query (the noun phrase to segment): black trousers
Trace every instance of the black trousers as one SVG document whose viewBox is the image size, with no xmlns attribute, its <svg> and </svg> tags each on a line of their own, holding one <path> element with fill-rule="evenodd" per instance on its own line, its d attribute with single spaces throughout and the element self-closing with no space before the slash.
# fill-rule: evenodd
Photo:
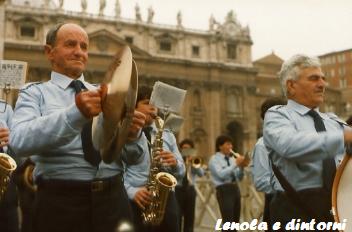
<svg viewBox="0 0 352 232">
<path fill-rule="evenodd" d="M 183 232 L 193 232 L 194 224 L 195 213 L 196 193 L 195 189 L 193 185 L 189 185 L 187 186 L 177 186 L 175 190 L 176 195 L 176 199 L 177 199 L 180 211 L 180 221 L 180 228 L 182 228 L 182 216 L 183 218 Z"/>
<path fill-rule="evenodd" d="M 33 222 L 34 226 L 33 231 L 38 232 L 103 232 L 115 232 L 120 223 L 124 221 L 132 222 L 132 213 L 121 175 L 112 178 L 90 182 L 74 181 L 54 180 L 46 181 L 38 180 L 38 191 L 36 195 L 34 220 Z"/>
<path fill-rule="evenodd" d="M 223 223 L 226 222 L 239 222 L 240 217 L 241 203 L 241 197 L 240 192 L 238 186 L 234 183 L 229 183 L 231 184 L 227 184 L 221 185 L 216 187 L 216 195 L 220 210 L 223 221 Z"/>
<path fill-rule="evenodd" d="M 138 206 L 135 202 L 131 201 L 132 210 L 133 212 L 134 223 L 135 232 L 178 232 L 180 231 L 179 227 L 179 223 L 178 212 L 179 211 L 178 206 L 176 200 L 175 194 L 172 190 L 169 194 L 165 212 L 164 218 L 160 225 L 158 226 L 152 226 L 143 224 L 142 213 L 141 209 Z"/>
<path fill-rule="evenodd" d="M 284 192 L 279 192 L 275 193 L 271 202 L 270 207 L 270 212 L 271 222 L 281 222 L 281 229 L 276 231 L 285 231 L 285 225 L 293 219 L 301 219 L 301 222 L 309 222 L 313 219 L 315 219 L 317 225 L 320 222 L 335 222 L 331 214 L 330 215 L 331 201 L 330 199 L 331 195 L 323 189 L 306 189 L 308 190 L 298 191 L 298 193 L 303 202 L 304 202 L 314 211 L 316 215 L 308 215 L 301 209 L 291 201 Z"/>
<path fill-rule="evenodd" d="M 272 228 L 272 224 L 270 218 L 270 203 L 273 197 L 273 194 L 265 194 L 265 200 L 263 216 L 263 222 L 267 222 L 268 228 L 267 232 L 268 231 L 273 231 L 271 230 Z"/>
<path fill-rule="evenodd" d="M 0 203 L 0 231 L 3 232 L 18 232 L 19 230 L 19 225 L 17 207 L 18 206 L 17 199 L 17 193 L 15 184 L 12 178 L 3 197 L 3 198 Z"/>
<path fill-rule="evenodd" d="M 32 232 L 33 230 L 33 224 L 32 226 L 34 212 L 35 192 L 30 189 L 27 187 L 22 183 L 18 183 L 17 185 L 19 201 L 20 206 L 21 210 L 21 232 Z"/>
</svg>

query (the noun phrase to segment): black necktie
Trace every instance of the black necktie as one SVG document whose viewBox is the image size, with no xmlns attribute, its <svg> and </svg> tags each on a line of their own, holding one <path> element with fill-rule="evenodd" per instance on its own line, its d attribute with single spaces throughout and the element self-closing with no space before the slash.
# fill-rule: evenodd
<svg viewBox="0 0 352 232">
<path fill-rule="evenodd" d="M 319 114 L 314 110 L 312 108 L 308 113 L 308 115 L 312 117 L 314 121 L 314 125 L 317 132 L 327 131 L 326 130 L 326 129 L 323 121 Z"/>
<path fill-rule="evenodd" d="M 93 145 L 92 140 L 92 120 L 89 121 L 89 122 L 84 125 L 81 133 L 82 147 L 84 155 L 84 159 L 94 166 L 98 166 L 101 160 L 101 157 L 99 151 L 96 150 Z"/>
<path fill-rule="evenodd" d="M 149 142 L 150 145 L 151 141 L 151 135 L 152 127 L 144 127 L 142 130 L 144 133 L 146 137 Z"/>
<path fill-rule="evenodd" d="M 227 166 L 231 166 L 230 165 L 229 157 L 227 156 L 225 156 L 225 160 L 227 161 Z"/>
<path fill-rule="evenodd" d="M 152 127 L 148 126 L 149 127 L 144 127 L 142 130 L 144 133 L 148 141 L 148 150 L 150 154 L 151 150 L 151 135 Z"/>
<path fill-rule="evenodd" d="M 89 122 L 84 125 L 81 134 L 82 147 L 84 155 L 84 159 L 94 166 L 98 166 L 101 160 L 100 152 L 96 150 L 93 145 L 92 140 L 92 120 L 89 121 Z M 74 80 L 70 83 L 70 87 L 74 88 L 77 95 L 81 91 L 86 89 L 82 82 L 79 80 Z"/>
<path fill-rule="evenodd" d="M 85 90 L 86 89 L 83 83 L 79 80 L 73 80 L 70 84 L 69 86 L 75 89 L 76 94 L 77 94 L 83 90 Z"/>
<path fill-rule="evenodd" d="M 189 183 L 188 176 L 188 171 L 190 171 L 189 168 L 190 168 L 189 165 L 191 164 L 186 163 L 187 161 L 187 157 L 185 156 L 183 156 L 184 163 L 189 167 L 186 167 L 186 170 L 185 175 L 182 180 L 182 185 L 185 189 L 187 187 Z"/>
<path fill-rule="evenodd" d="M 336 166 L 334 158 L 328 158 L 324 160 L 323 161 L 323 187 L 330 192 L 331 192 L 334 179 L 336 171 Z M 326 129 L 323 121 L 319 114 L 314 110 L 313 109 L 308 112 L 308 114 L 313 118 L 314 122 L 314 125 L 317 132 L 327 131 L 326 130 Z"/>
</svg>

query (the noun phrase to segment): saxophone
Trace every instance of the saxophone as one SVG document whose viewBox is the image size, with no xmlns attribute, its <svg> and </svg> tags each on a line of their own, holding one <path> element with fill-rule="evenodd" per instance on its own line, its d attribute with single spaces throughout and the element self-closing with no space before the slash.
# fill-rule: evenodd
<svg viewBox="0 0 352 232">
<path fill-rule="evenodd" d="M 4 153 L 0 153 L 0 201 L 1 201 L 7 189 L 10 179 L 12 173 L 16 168 L 17 166 L 15 161 L 8 155 Z"/>
<path fill-rule="evenodd" d="M 155 121 L 157 129 L 157 133 L 154 141 L 152 145 L 152 150 L 150 153 L 150 161 L 151 159 L 149 176 L 147 185 L 147 189 L 151 192 L 152 200 L 150 204 L 143 210 L 142 216 L 144 224 L 155 225 L 160 225 L 164 217 L 168 196 L 170 191 L 176 186 L 177 182 L 176 178 L 170 174 L 165 172 L 160 171 L 161 164 L 159 159 L 157 159 L 157 156 L 160 151 L 162 151 L 163 145 L 163 141 L 162 136 L 164 128 L 164 122 L 160 117 L 156 117 Z"/>
</svg>

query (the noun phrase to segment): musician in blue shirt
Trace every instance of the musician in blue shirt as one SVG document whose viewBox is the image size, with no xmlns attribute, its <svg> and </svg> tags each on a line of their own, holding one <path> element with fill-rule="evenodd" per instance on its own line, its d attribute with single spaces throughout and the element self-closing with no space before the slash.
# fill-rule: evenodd
<svg viewBox="0 0 352 232">
<path fill-rule="evenodd" d="M 269 160 L 269 151 L 265 146 L 263 141 L 263 137 L 260 137 L 254 147 L 252 154 L 252 159 L 251 170 L 254 184 L 257 190 L 265 193 L 265 201 L 263 217 L 263 221 L 271 225 L 270 220 L 270 212 L 269 210 L 270 202 L 272 198 L 274 190 L 272 184 L 273 173 L 271 167 Z M 270 108 L 276 105 L 283 105 L 287 102 L 280 98 L 268 98 L 262 103 L 261 108 L 261 117 L 264 121 L 265 112 Z M 271 231 L 270 225 L 268 230 Z"/>
<path fill-rule="evenodd" d="M 212 181 L 216 188 L 216 194 L 223 222 L 239 222 L 240 217 L 241 201 L 241 197 L 239 188 L 236 182 L 240 181 L 243 177 L 243 167 L 247 165 L 247 162 L 244 157 L 240 155 L 236 158 L 231 154 L 232 148 L 232 139 L 228 136 L 222 135 L 216 138 L 216 152 L 210 159 L 209 164 L 209 168 L 211 176 Z"/>
<path fill-rule="evenodd" d="M 179 146 L 186 166 L 186 173 L 182 180 L 178 182 L 175 191 L 177 200 L 179 205 L 180 213 L 180 228 L 183 228 L 183 231 L 184 232 L 193 232 L 194 226 L 195 209 L 196 201 L 196 195 L 195 184 L 196 178 L 204 176 L 204 170 L 202 166 L 201 158 L 195 154 L 186 153 L 188 152 L 194 150 L 194 142 L 190 139 L 185 139 L 180 142 Z M 197 158 L 199 163 L 194 163 Z M 183 227 L 182 226 L 182 220 L 183 222 Z"/>
<path fill-rule="evenodd" d="M 296 192 L 298 197 L 289 197 L 286 189 L 277 182 L 274 183 L 275 194 L 270 206 L 271 221 L 280 222 L 283 226 L 292 219 L 299 219 L 310 222 L 313 217 L 317 222 L 322 221 L 334 221 L 330 213 L 331 205 L 331 190 L 336 164 L 334 159 L 336 155 L 344 154 L 344 142 L 352 142 L 352 134 L 335 115 L 320 112 L 318 107 L 323 104 L 326 85 L 325 77 L 322 72 L 318 58 L 311 57 L 304 55 L 296 55 L 284 62 L 279 75 L 282 87 L 288 100 L 287 105 L 283 106 L 276 106 L 269 109 L 265 115 L 263 134 L 265 146 L 269 149 L 269 155 L 273 163 Z"/>
<path fill-rule="evenodd" d="M 0 201 L 0 227 L 2 232 L 19 232 L 19 223 L 17 210 L 18 202 L 17 204 L 18 198 L 16 188 L 14 182 L 12 177 L 5 193 Z M 8 154 L 12 156 L 8 146 L 9 140 L 11 123 L 13 112 L 12 107 L 5 102 L 0 99 L 0 153 L 4 153 Z"/>
<path fill-rule="evenodd" d="M 145 86 L 140 86 L 138 92 L 137 99 L 136 110 L 146 115 L 146 121 L 141 138 L 143 141 L 143 147 L 142 154 L 143 160 L 137 164 L 132 164 L 128 162 L 125 162 L 125 185 L 128 196 L 131 202 L 134 218 L 135 231 L 158 231 L 162 232 L 169 231 L 179 232 L 177 204 L 174 191 L 170 191 L 167 202 L 164 219 L 159 226 L 151 226 L 143 224 L 142 212 L 151 200 L 151 195 L 146 186 L 150 171 L 150 157 L 149 148 L 153 143 L 157 131 L 154 120 L 157 113 L 157 108 L 149 104 L 149 100 L 152 92 L 152 88 Z M 178 180 L 182 179 L 186 170 L 180 153 L 178 149 L 175 137 L 171 131 L 167 129 L 164 129 L 162 139 L 163 137 L 163 150 L 159 155 L 162 165 L 162 171 L 170 173 Z"/>
<path fill-rule="evenodd" d="M 88 51 L 89 41 L 88 36 L 82 27 L 72 23 L 63 23 L 55 26 L 48 32 L 44 49 L 52 68 L 51 77 L 48 82 L 27 84 L 21 89 L 14 113 L 10 143 L 17 155 L 22 156 L 38 155 L 35 164 L 34 177 L 38 187 L 35 206 L 34 231 L 38 232 L 101 231 L 112 232 L 121 220 L 131 218 L 131 213 L 123 183 L 121 160 L 109 164 L 100 161 L 100 156 L 92 147 L 90 137 L 85 140 L 81 137 L 89 135 L 90 123 L 93 117 L 102 113 L 102 102 L 106 95 L 107 89 L 105 85 L 98 89 L 84 80 L 84 72 L 88 58 Z M 125 152 L 121 155 L 123 159 L 137 160 L 141 149 L 138 138 L 141 128 L 144 124 L 144 115 L 136 113 L 130 132 L 130 140 L 123 150 L 130 153 L 128 157 Z M 84 131 L 85 127 L 89 131 Z"/>
</svg>

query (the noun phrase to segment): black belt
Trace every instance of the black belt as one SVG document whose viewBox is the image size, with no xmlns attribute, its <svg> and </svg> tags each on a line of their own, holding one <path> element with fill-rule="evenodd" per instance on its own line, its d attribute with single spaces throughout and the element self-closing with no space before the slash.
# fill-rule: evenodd
<svg viewBox="0 0 352 232">
<path fill-rule="evenodd" d="M 90 181 L 67 180 L 61 180 L 53 179 L 47 180 L 39 177 L 36 182 L 38 186 L 38 190 L 61 192 L 82 192 L 80 193 L 101 192 L 108 191 L 114 188 L 119 186 L 123 186 L 123 178 L 121 173 L 117 175 L 112 177 L 101 179 L 97 179 Z"/>
<path fill-rule="evenodd" d="M 325 189 L 321 188 L 308 188 L 310 189 L 305 189 L 297 191 L 297 193 L 304 194 L 302 195 L 308 194 L 306 195 L 313 194 L 325 194 L 328 192 Z M 287 194 L 283 191 L 277 191 L 276 193 L 280 195 L 284 195 Z"/>
<path fill-rule="evenodd" d="M 216 187 L 216 190 L 226 189 L 228 188 L 237 187 L 237 183 L 235 182 L 230 182 L 232 183 L 227 183 L 219 185 Z"/>
</svg>

